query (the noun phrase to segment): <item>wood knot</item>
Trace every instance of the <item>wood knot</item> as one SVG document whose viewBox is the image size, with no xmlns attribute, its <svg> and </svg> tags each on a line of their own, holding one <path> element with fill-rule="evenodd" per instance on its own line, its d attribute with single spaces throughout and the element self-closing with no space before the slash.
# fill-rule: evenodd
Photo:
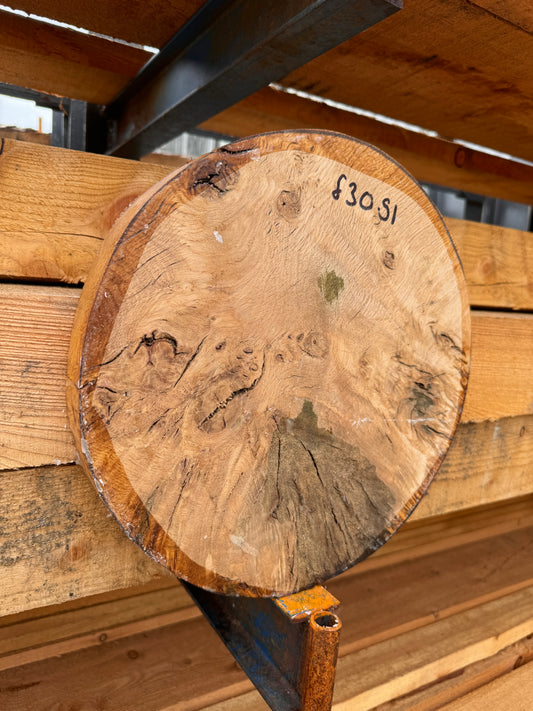
<svg viewBox="0 0 533 711">
<path fill-rule="evenodd" d="M 206 158 L 191 165 L 192 177 L 190 185 L 190 191 L 194 193 L 205 193 L 206 196 L 221 196 L 233 188 L 237 180 L 237 173 L 228 163 L 222 160 L 214 160 L 216 153 L 214 158 Z"/>
<path fill-rule="evenodd" d="M 220 372 L 208 382 L 205 392 L 199 398 L 195 419 L 198 429 L 211 434 L 222 431 L 235 417 L 235 413 L 228 412 L 227 407 L 236 399 L 240 399 L 254 389 L 261 379 L 264 371 L 264 356 L 262 352 L 256 354 L 252 346 L 244 345 L 235 353 L 234 357 L 228 358 Z M 227 344 L 223 342 L 224 349 Z"/>
<path fill-rule="evenodd" d="M 275 352 L 275 360 L 280 363 L 291 363 L 300 360 L 302 352 L 306 355 L 313 358 L 322 359 L 328 355 L 329 351 L 329 342 L 326 334 L 315 331 L 301 332 L 296 335 L 289 333 L 284 336 L 281 343 L 277 342 L 274 346 Z"/>
<path fill-rule="evenodd" d="M 300 214 L 301 208 L 300 190 L 283 190 L 278 197 L 276 205 L 279 214 L 283 217 L 288 220 L 294 219 Z"/>
<path fill-rule="evenodd" d="M 298 345 L 303 352 L 314 358 L 323 358 L 328 354 L 329 346 L 327 338 L 325 335 L 315 331 L 311 331 L 306 334 L 299 334 L 297 338 Z"/>
</svg>

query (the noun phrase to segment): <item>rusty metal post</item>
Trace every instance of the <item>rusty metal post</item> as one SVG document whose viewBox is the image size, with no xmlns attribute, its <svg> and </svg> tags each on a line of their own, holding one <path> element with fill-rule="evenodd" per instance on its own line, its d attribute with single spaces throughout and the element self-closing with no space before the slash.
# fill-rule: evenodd
<svg viewBox="0 0 533 711">
<path fill-rule="evenodd" d="M 301 702 L 301 711 L 329 711 L 331 708 L 339 644 L 339 636 L 342 625 L 337 615 L 327 611 L 314 611 L 310 616 L 308 623 L 299 682 Z"/>
</svg>

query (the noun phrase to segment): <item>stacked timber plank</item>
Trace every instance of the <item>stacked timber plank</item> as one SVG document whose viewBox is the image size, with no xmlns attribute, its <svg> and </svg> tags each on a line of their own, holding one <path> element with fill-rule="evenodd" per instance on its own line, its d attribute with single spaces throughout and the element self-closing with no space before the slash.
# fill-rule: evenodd
<svg viewBox="0 0 533 711">
<path fill-rule="evenodd" d="M 266 708 L 263 702 L 176 581 L 125 538 L 78 465 L 66 418 L 65 377 L 71 326 L 82 286 L 103 238 L 123 208 L 166 174 L 169 167 L 77 153 L 4 139 L 0 154 L 0 275 L 0 363 L 0 452 L 2 512 L 0 532 L 0 564 L 2 568 L 0 635 L 0 707 L 4 709 L 49 709 L 60 703 L 83 708 L 137 709 L 208 709 L 212 711 Z M 376 555 L 331 582 L 328 587 L 342 602 L 343 631 L 334 709 L 372 709 L 503 708 L 500 698 L 513 699 L 513 710 L 529 708 L 526 688 L 533 674 L 533 571 L 530 552 L 533 539 L 533 382 L 532 251 L 530 235 L 518 231 L 455 220 L 447 221 L 463 262 L 472 308 L 472 372 L 462 420 L 440 473 L 410 521 Z M 66 689 L 66 675 L 77 682 Z"/>
</svg>

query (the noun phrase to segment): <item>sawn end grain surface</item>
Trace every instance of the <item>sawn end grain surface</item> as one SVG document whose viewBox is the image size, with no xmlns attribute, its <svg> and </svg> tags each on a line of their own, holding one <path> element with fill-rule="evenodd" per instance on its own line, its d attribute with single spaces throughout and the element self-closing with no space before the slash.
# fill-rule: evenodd
<svg viewBox="0 0 533 711">
<path fill-rule="evenodd" d="M 125 212 L 107 239 L 82 296 L 74 329 L 69 368 L 69 403 L 71 423 L 82 458 L 98 490 L 128 535 L 175 574 L 198 585 L 222 592 L 257 595 L 286 594 L 328 579 L 365 557 L 386 541 L 414 508 L 446 453 L 463 406 L 469 362 L 470 326 L 466 290 L 459 260 L 442 220 L 417 184 L 393 161 L 369 146 L 336 133 L 304 131 L 267 134 L 234 143 L 187 165 L 154 187 Z"/>
</svg>

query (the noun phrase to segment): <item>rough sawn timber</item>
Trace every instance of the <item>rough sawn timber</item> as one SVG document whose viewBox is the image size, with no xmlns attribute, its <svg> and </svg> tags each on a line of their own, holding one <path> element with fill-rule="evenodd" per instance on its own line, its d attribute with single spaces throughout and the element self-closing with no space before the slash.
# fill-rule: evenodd
<svg viewBox="0 0 533 711">
<path fill-rule="evenodd" d="M 0 358 L 2 365 L 2 377 L 0 381 L 0 414 L 3 424 L 0 434 L 0 470 L 74 462 L 77 455 L 67 421 L 65 385 L 69 344 L 74 318 L 80 295 L 79 289 L 35 285 L 2 284 L 0 288 Z M 468 412 L 463 411 L 458 441 L 452 442 L 451 450 L 443 465 L 452 476 L 465 476 L 461 472 L 492 472 L 491 477 L 504 479 L 504 471 L 515 471 L 512 487 L 524 480 L 516 475 L 517 462 L 530 455 L 532 437 L 517 438 L 522 426 L 529 432 L 527 416 L 519 427 L 517 420 L 528 414 L 533 414 L 533 350 L 530 346 L 533 339 L 533 316 L 525 315 L 517 320 L 512 314 L 472 312 L 473 345 L 472 372 L 480 372 L 468 385 L 468 410 L 483 421 L 497 419 L 495 407 L 502 417 L 487 428 L 481 424 L 472 430 L 478 443 L 474 449 L 468 446 L 465 424 L 468 420 Z M 488 363 L 493 377 L 483 377 L 483 369 Z M 496 457 L 492 463 L 486 456 L 492 450 Z M 472 490 L 473 499 L 471 505 L 476 505 L 477 497 Z M 507 336 L 510 330 L 514 334 L 511 342 Z M 482 487 L 478 494 L 484 496 L 486 490 Z M 460 447 L 462 459 L 451 452 L 459 452 Z M 13 333 L 13 323 L 17 323 L 17 332 Z M 521 353 L 521 360 L 515 357 L 517 351 Z M 513 320 L 506 328 L 506 319 Z"/>
<path fill-rule="evenodd" d="M 301 589 L 339 573 L 379 547 L 409 515 L 432 478 L 448 448 L 462 409 L 469 363 L 470 324 L 466 290 L 460 264 L 443 222 L 419 186 L 400 167 L 375 149 L 345 136 L 324 132 L 280 132 L 237 142 L 187 165 L 156 186 L 123 214 L 107 239 L 82 294 L 74 327 L 69 369 L 68 410 L 80 455 L 102 496 L 126 532 L 147 552 L 179 576 L 217 591 L 278 595 Z"/>
<path fill-rule="evenodd" d="M 138 162 L 6 140 L 0 146 L 0 228 L 2 232 L 0 247 L 0 274 L 1 278 L 76 284 L 84 282 L 104 238 L 117 218 L 136 198 L 173 170 L 187 161 L 182 157 L 153 154 Z M 528 232 L 449 218 L 444 218 L 462 262 L 471 306 L 533 310 L 533 245 Z M 358 131 L 359 125 L 348 125 L 345 132 L 362 137 L 388 151 L 391 146 L 381 136 Z M 524 189 L 533 183 L 533 177 L 516 173 L 514 183 Z M 392 156 L 409 168 L 404 156 L 390 151 Z M 289 100 L 306 101 L 280 92 L 273 92 Z M 512 170 L 517 171 L 528 167 L 512 162 Z M 425 177 L 411 167 L 411 171 L 419 180 Z M 397 128 L 399 144 L 403 142 L 404 134 Z M 528 201 L 533 200 L 533 192 L 521 196 Z M 498 185 L 508 185 L 499 174 Z M 484 156 L 487 160 L 502 161 L 491 156 Z M 153 166 L 150 161 L 162 163 Z"/>
<path fill-rule="evenodd" d="M 502 199 L 530 204 L 533 200 L 533 166 L 496 156 L 439 137 L 435 137 L 384 122 L 338 106 L 329 105 L 318 99 L 305 98 L 269 86 L 250 96 L 201 124 L 202 130 L 239 137 L 275 130 L 293 130 L 309 128 L 339 131 L 370 143 L 389 154 L 410 172 L 417 180 Z"/>
</svg>

